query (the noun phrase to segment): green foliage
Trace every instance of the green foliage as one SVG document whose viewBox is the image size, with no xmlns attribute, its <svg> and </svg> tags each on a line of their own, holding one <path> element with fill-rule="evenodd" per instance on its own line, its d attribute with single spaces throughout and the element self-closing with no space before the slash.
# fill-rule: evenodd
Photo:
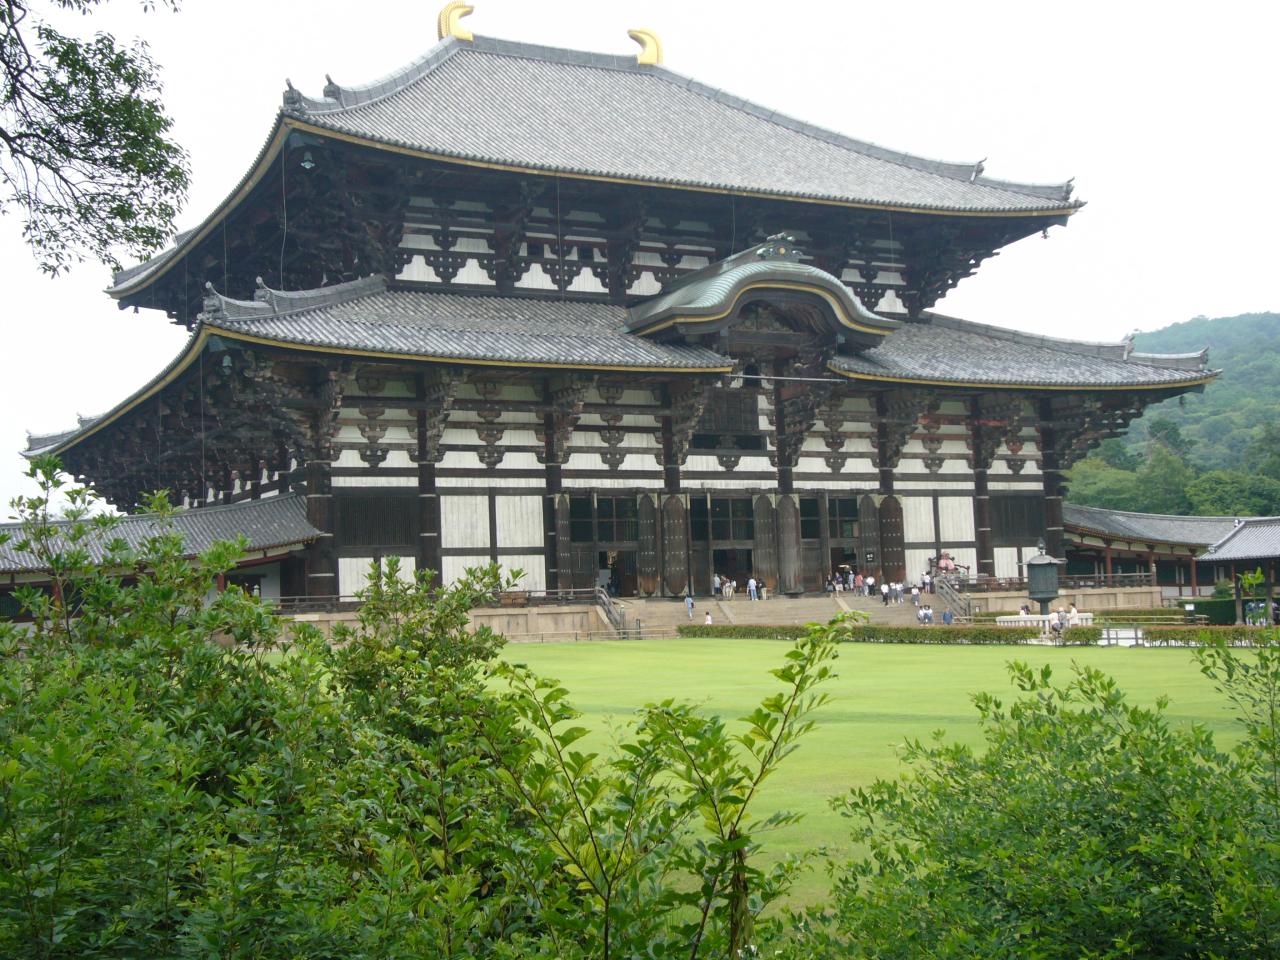
<svg viewBox="0 0 1280 960">
<path fill-rule="evenodd" d="M 1020 663 L 1009 668 L 1021 695 L 1009 705 L 987 693 L 974 698 L 984 726 L 984 750 L 944 743 L 908 742 L 904 755 L 913 768 L 909 776 L 853 791 L 838 803 L 870 853 L 836 870 L 832 909 L 803 918 L 783 956 L 907 958 L 1246 957 L 1275 956 L 1280 948 L 1280 847 L 1275 842 L 1275 712 L 1280 667 L 1275 656 L 1250 662 L 1223 648 L 1206 653 L 1205 669 L 1239 698 L 1250 731 L 1249 744 L 1233 757 L 1219 752 L 1206 729 L 1171 727 L 1162 703 L 1152 710 L 1130 705 L 1113 681 L 1095 669 L 1078 668 L 1067 685 L 1054 685 L 1047 667 L 1037 672 Z"/>
<path fill-rule="evenodd" d="M 677 626 L 677 635 L 681 637 L 701 638 L 748 639 L 772 639 L 793 641 L 807 635 L 808 627 L 799 625 L 717 625 L 689 624 Z"/>
<path fill-rule="evenodd" d="M 1176 627 L 1155 627 L 1145 628 L 1143 632 L 1145 642 L 1149 645 L 1166 645 L 1199 647 L 1221 643 L 1236 646 L 1250 646 L 1258 640 L 1259 628 L 1240 625 L 1233 625 L 1188 626 Z"/>
<path fill-rule="evenodd" d="M 1103 628 L 1099 626 L 1076 626 L 1068 627 L 1062 631 L 1058 642 L 1065 646 L 1081 646 L 1096 645 L 1101 641 Z"/>
<path fill-rule="evenodd" d="M 24 234 L 44 271 L 55 274 L 88 255 L 117 267 L 116 250 L 122 247 L 138 257 L 159 247 L 171 232 L 171 225 L 188 187 L 186 154 L 167 135 L 173 122 L 163 113 L 157 69 L 143 43 L 121 47 L 112 36 L 102 31 L 87 39 L 65 35 L 32 13 L 30 0 L 11 0 L 0 6 L 0 180 L 8 193 L 3 202 L 23 211 Z M 87 14 L 102 0 L 51 0 L 55 6 Z M 163 5 L 176 8 L 176 0 L 159 0 Z"/>
<path fill-rule="evenodd" d="M 947 626 L 939 624 L 916 627 L 854 624 L 839 632 L 839 638 L 844 642 L 925 644 L 950 644 L 988 645 L 1019 644 L 1040 637 L 1040 630 L 1035 627 L 1009 627 L 971 624 Z"/>
<path fill-rule="evenodd" d="M 1189 352 L 1209 346 L 1212 365 L 1223 373 L 1201 393 L 1168 400 L 1152 406 L 1125 438 L 1105 441 L 1092 456 L 1076 464 L 1070 473 L 1070 498 L 1073 503 L 1141 512 L 1218 516 L 1280 515 L 1280 431 L 1273 419 L 1280 392 L 1280 359 L 1266 347 L 1280 337 L 1280 314 L 1266 313 L 1211 320 L 1203 317 L 1136 337 L 1138 349 L 1155 352 Z"/>
<path fill-rule="evenodd" d="M 513 801 L 531 818 L 541 842 L 530 866 L 544 877 L 538 913 L 548 928 L 547 955 L 570 956 L 568 943 L 592 944 L 600 958 L 745 956 L 766 935 L 758 928 L 763 911 L 789 889 L 802 862 L 793 858 L 765 871 L 756 862 L 762 834 L 796 819 L 784 811 L 757 813 L 759 788 L 813 726 L 812 713 L 828 699 L 816 689 L 833 676 L 829 663 L 837 655 L 830 628 L 812 624 L 772 673 L 782 687 L 743 719 L 745 732 L 731 735 L 720 717 L 703 717 L 689 705 L 666 700 L 645 707 L 634 730 L 607 756 L 575 747 L 588 733 L 564 688 L 517 665 L 499 668 L 510 688 L 508 703 L 539 736 L 518 756 L 493 758 Z"/>
</svg>

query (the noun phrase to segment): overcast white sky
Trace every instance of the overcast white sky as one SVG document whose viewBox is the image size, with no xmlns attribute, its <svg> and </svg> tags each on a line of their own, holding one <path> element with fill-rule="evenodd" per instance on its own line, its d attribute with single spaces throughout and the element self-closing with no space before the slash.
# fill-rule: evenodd
<svg viewBox="0 0 1280 960">
<path fill-rule="evenodd" d="M 1076 195 L 1089 203 L 1066 227 L 1014 244 L 959 286 L 937 308 L 964 318 L 1058 336 L 1104 340 L 1190 318 L 1280 309 L 1276 232 L 1280 227 L 1280 128 L 1275 47 L 1280 7 L 1266 2 L 995 2 L 765 3 L 680 0 L 474 0 L 477 10 L 465 23 L 479 34 L 606 52 L 633 53 L 626 29 L 646 26 L 660 35 L 667 67 L 806 120 L 891 147 L 951 161 L 985 159 L 988 176 L 1036 182 L 1076 179 Z M 77 26 L 147 39 L 163 72 L 175 136 L 190 151 L 194 184 L 179 229 L 198 224 L 243 175 L 271 127 L 288 76 L 302 91 L 319 96 L 327 71 L 341 84 L 365 84 L 415 59 L 434 43 L 437 2 L 186 0 L 180 13 L 143 13 L 133 0 L 114 0 Z M 180 349 L 186 335 L 157 312 L 120 312 L 103 292 L 108 270 L 91 262 L 54 281 L 43 277 L 20 239 L 18 217 L 0 217 L 0 358 L 0 505 L 28 487 L 18 476 L 26 430 L 55 431 L 108 408 L 148 380 Z"/>
</svg>

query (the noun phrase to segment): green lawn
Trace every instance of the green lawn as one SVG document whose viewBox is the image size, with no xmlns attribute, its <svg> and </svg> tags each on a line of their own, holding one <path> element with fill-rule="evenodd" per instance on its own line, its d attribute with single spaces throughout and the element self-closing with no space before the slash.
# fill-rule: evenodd
<svg viewBox="0 0 1280 960">
<path fill-rule="evenodd" d="M 760 811 L 782 807 L 805 815 L 800 823 L 768 837 L 767 854 L 774 856 L 824 845 L 843 853 L 851 850 L 844 822 L 828 808 L 827 799 L 857 785 L 899 773 L 898 746 L 909 737 L 926 738 L 941 728 L 949 738 L 977 744 L 981 738 L 970 696 L 980 690 L 1013 694 L 1003 665 L 1013 659 L 1052 664 L 1059 679 L 1068 676 L 1072 661 L 1097 666 L 1115 677 L 1133 702 L 1149 704 L 1162 694 L 1171 698 L 1168 714 L 1176 722 L 1208 724 L 1223 745 L 1237 736 L 1227 706 L 1197 669 L 1190 651 L 1176 649 L 955 647 L 843 644 L 835 668 L 839 676 L 826 687 L 833 701 L 816 714 L 817 727 L 764 789 Z M 669 696 L 698 703 L 726 718 L 741 717 L 778 684 L 766 671 L 779 664 L 788 643 L 765 640 L 676 640 L 508 645 L 503 656 L 563 682 L 593 733 L 588 742 L 594 749 L 608 748 L 612 728 L 628 720 L 639 705 Z M 814 874 L 795 892 L 798 900 L 811 903 L 821 898 L 825 878 Z"/>
</svg>

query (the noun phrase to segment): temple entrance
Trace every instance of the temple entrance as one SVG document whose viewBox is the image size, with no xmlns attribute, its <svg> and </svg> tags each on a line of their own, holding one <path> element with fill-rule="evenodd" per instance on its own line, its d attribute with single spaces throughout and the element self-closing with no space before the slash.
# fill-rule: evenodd
<svg viewBox="0 0 1280 960">
<path fill-rule="evenodd" d="M 753 575 L 752 565 L 753 553 L 752 549 L 715 549 L 712 553 L 712 565 L 713 573 L 718 574 L 723 579 L 735 580 L 739 586 L 739 592 L 745 595 L 746 585 L 747 580 Z"/>
<path fill-rule="evenodd" d="M 611 596 L 624 597 L 633 597 L 638 595 L 637 553 L 633 550 L 600 551 L 598 555 L 599 585 L 605 588 Z"/>
</svg>

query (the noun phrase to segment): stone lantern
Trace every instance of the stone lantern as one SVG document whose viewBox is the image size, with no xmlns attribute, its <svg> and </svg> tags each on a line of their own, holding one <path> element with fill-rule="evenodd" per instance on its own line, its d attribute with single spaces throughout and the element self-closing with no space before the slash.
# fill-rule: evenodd
<svg viewBox="0 0 1280 960">
<path fill-rule="evenodd" d="M 1058 568 L 1064 561 L 1046 555 L 1044 540 L 1038 542 L 1039 554 L 1026 562 L 1028 589 L 1028 596 L 1034 601 L 1039 602 L 1041 615 L 1049 615 L 1049 603 L 1058 596 L 1059 574 Z"/>
</svg>

